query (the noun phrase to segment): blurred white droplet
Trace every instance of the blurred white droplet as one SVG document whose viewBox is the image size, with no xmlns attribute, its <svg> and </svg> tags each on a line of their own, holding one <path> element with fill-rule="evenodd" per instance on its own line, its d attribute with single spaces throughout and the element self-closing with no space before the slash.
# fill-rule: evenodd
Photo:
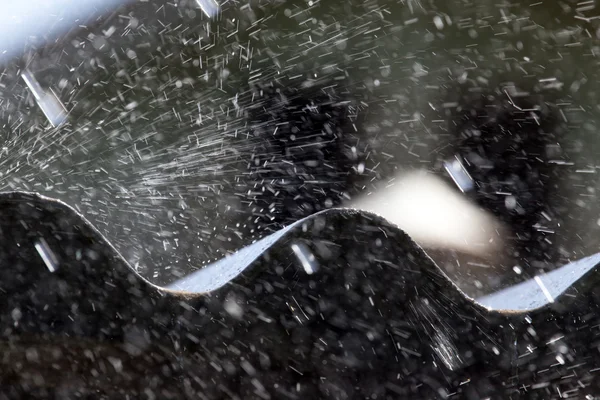
<svg viewBox="0 0 600 400">
<path fill-rule="evenodd" d="M 439 16 L 435 16 L 433 20 L 434 23 L 437 29 L 440 30 L 444 28 L 444 23 L 441 17 Z"/>
<path fill-rule="evenodd" d="M 514 266 L 513 269 L 514 272 L 519 275 L 522 273 L 522 269 L 518 266 Z"/>
<path fill-rule="evenodd" d="M 469 191 L 474 188 L 473 180 L 465 168 L 459 157 L 455 155 L 455 158 L 449 161 L 444 161 L 444 167 L 446 171 L 460 190 L 464 193 Z"/>
<path fill-rule="evenodd" d="M 18 322 L 22 317 L 22 313 L 20 309 L 18 308 L 14 308 L 11 313 L 12 319 L 16 322 Z"/>
<path fill-rule="evenodd" d="M 39 362 L 39 354 L 36 348 L 34 347 L 30 347 L 25 350 L 25 354 L 26 358 L 29 362 L 35 363 Z"/>
<path fill-rule="evenodd" d="M 46 117 L 53 127 L 57 127 L 63 124 L 67 118 L 67 110 L 52 90 L 44 90 L 30 71 L 24 70 L 21 75 L 26 84 L 32 93 L 38 105 Z"/>
<path fill-rule="evenodd" d="M 121 373 L 123 370 L 123 366 L 122 361 L 120 358 L 114 357 L 107 357 L 108 360 L 111 364 L 117 373 Z"/>
<path fill-rule="evenodd" d="M 53 273 L 57 270 L 58 266 L 58 260 L 56 256 L 47 243 L 44 238 L 40 238 L 35 244 L 35 247 L 38 253 L 44 262 L 49 271 Z"/>
<path fill-rule="evenodd" d="M 306 273 L 310 275 L 317 271 L 318 267 L 314 254 L 302 243 L 296 243 L 291 245 L 292 250 L 300 262 Z"/>
<path fill-rule="evenodd" d="M 244 313 L 244 311 L 242 307 L 238 302 L 235 296 L 228 296 L 225 301 L 223 306 L 226 311 L 232 316 L 237 319 L 241 319 Z"/>
<path fill-rule="evenodd" d="M 138 106 L 138 102 L 137 101 L 133 101 L 129 103 L 125 106 L 125 109 L 129 111 L 134 109 Z"/>
</svg>

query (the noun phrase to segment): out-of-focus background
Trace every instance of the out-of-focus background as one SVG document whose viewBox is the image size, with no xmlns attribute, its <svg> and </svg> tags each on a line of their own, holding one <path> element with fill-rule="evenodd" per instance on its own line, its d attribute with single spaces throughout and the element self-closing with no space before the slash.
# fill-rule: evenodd
<svg viewBox="0 0 600 400">
<path fill-rule="evenodd" d="M 73 2 L 57 12 L 57 22 L 70 18 L 77 23 L 28 38 L 14 55 L 6 53 L 0 77 L 0 122 L 3 138 L 0 154 L 0 189 L 35 191 L 73 205 L 100 230 L 142 275 L 159 284 L 166 284 L 292 222 L 325 208 L 362 206 L 399 221 L 462 288 L 472 295 L 485 294 L 599 251 L 600 211 L 597 201 L 598 132 L 598 71 L 600 12 L 593 1 L 363 1 L 258 1 L 224 3 L 215 18 L 209 18 L 196 1 L 149 0 L 120 5 L 113 2 L 94 5 L 96 11 L 75 16 L 67 13 Z"/>
</svg>

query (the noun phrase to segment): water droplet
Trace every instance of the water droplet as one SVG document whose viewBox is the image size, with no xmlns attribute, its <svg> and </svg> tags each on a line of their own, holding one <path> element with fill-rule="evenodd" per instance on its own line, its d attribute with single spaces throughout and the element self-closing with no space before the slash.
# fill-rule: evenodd
<svg viewBox="0 0 600 400">
<path fill-rule="evenodd" d="M 24 70 L 21 75 L 26 84 L 32 93 L 38 105 L 52 126 L 55 127 L 62 125 L 67 119 L 67 112 L 63 104 L 52 90 L 44 90 L 31 72 L 27 70 Z"/>
<path fill-rule="evenodd" d="M 58 267 L 58 260 L 56 256 L 49 246 L 44 238 L 40 238 L 34 245 L 38 253 L 42 259 L 46 266 L 50 272 L 55 272 Z"/>
<path fill-rule="evenodd" d="M 300 262 L 303 268 L 308 275 L 312 274 L 318 270 L 318 265 L 315 258 L 314 254 L 310 251 L 306 245 L 302 243 L 296 243 L 291 245 L 292 250 Z"/>
</svg>

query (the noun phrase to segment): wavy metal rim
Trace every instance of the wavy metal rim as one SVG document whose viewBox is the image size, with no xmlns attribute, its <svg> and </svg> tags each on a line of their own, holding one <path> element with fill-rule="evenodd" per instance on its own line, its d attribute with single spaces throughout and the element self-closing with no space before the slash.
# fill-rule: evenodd
<svg viewBox="0 0 600 400">
<path fill-rule="evenodd" d="M 111 249 L 117 259 L 125 265 L 142 281 L 157 290 L 180 295 L 201 295 L 215 291 L 229 283 L 253 265 L 263 254 L 284 244 L 288 238 L 304 224 L 320 217 L 345 216 L 360 216 L 378 219 L 410 239 L 412 246 L 423 254 L 437 270 L 436 273 L 446 279 L 461 296 L 488 310 L 508 314 L 525 314 L 550 305 L 562 298 L 569 289 L 577 285 L 600 267 L 600 252 L 565 265 L 547 274 L 538 276 L 490 295 L 474 299 L 469 296 L 459 288 L 412 238 L 396 225 L 381 216 L 371 212 L 353 208 L 333 208 L 316 213 L 299 220 L 251 244 L 240 249 L 234 254 L 227 256 L 165 286 L 156 285 L 139 274 L 108 239 L 81 213 L 65 202 L 34 192 L 12 191 L 0 193 L 0 197 L 25 196 L 62 207 L 80 218 L 86 227 L 99 237 L 102 242 Z"/>
</svg>

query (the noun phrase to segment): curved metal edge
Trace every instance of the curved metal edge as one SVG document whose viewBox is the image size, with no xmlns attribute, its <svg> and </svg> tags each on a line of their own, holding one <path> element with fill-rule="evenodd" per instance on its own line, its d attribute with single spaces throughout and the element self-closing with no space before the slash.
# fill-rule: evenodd
<svg viewBox="0 0 600 400">
<path fill-rule="evenodd" d="M 35 192 L 15 191 L 8 192 L 0 192 L 0 198 L 5 197 L 19 195 L 31 197 L 34 200 L 39 200 L 56 205 L 73 213 L 82 221 L 84 226 L 92 231 L 98 238 L 102 245 L 108 246 L 112 251 L 115 257 L 131 270 L 136 276 L 138 278 L 146 284 L 159 291 L 165 291 L 165 288 L 154 284 L 139 274 L 103 234 L 80 212 L 68 204 L 58 199 L 52 198 Z"/>
<path fill-rule="evenodd" d="M 538 275 L 533 278 L 515 285 L 475 300 L 486 308 L 509 313 L 521 312 L 525 313 L 540 309 L 554 303 L 558 299 L 562 297 L 567 290 L 575 285 L 594 270 L 600 265 L 600 253 L 595 254 L 567 264 L 546 274 Z"/>
<path fill-rule="evenodd" d="M 397 226 L 378 214 L 353 208 L 334 208 L 318 212 L 295 222 L 239 250 L 233 254 L 208 265 L 164 287 L 155 284 L 140 275 L 103 234 L 81 213 L 65 202 L 34 192 L 12 191 L 0 193 L 0 197 L 23 195 L 59 206 L 73 213 L 82 220 L 84 225 L 94 233 L 102 243 L 110 248 L 117 259 L 130 269 L 143 283 L 160 292 L 177 296 L 197 297 L 215 291 L 225 286 L 254 264 L 265 252 L 281 243 L 304 224 L 319 217 L 346 216 L 359 215 L 383 222 L 402 233 L 410 241 L 412 246 L 436 268 L 435 273 L 440 276 L 465 299 L 484 310 L 505 315 L 522 315 L 548 306 L 560 299 L 567 290 L 600 266 L 600 253 L 585 258 L 568 264 L 545 275 L 539 276 L 487 296 L 476 299 L 471 297 L 459 288 L 430 257 L 410 236 Z"/>
</svg>

